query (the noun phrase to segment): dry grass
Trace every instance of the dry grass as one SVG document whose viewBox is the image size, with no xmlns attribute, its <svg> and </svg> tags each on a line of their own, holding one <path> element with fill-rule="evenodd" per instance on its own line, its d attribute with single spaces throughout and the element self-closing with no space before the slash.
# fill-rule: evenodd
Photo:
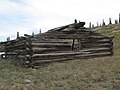
<svg viewBox="0 0 120 90">
<path fill-rule="evenodd" d="M 114 48 L 115 52 L 114 56 L 108 57 L 99 58 L 83 60 L 78 60 L 61 63 L 54 63 L 47 65 L 41 66 L 39 69 L 25 68 L 18 64 L 16 65 L 17 62 L 16 62 L 9 60 L 1 60 L 0 63 L 0 90 L 119 90 L 120 88 L 120 44 L 120 32 L 114 32 L 120 29 L 120 27 L 117 25 L 111 25 L 109 26 L 101 27 L 97 28 L 98 32 L 100 32 L 111 36 L 114 35 L 115 37 L 113 41 L 114 41 Z M 25 80 L 27 79 L 31 80 L 31 83 L 29 84 L 24 84 L 24 80 Z"/>
</svg>

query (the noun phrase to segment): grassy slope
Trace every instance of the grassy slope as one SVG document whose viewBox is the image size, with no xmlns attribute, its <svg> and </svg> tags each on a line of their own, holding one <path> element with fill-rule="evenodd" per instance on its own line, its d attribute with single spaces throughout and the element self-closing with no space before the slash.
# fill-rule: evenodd
<svg viewBox="0 0 120 90">
<path fill-rule="evenodd" d="M 43 66 L 42 65 L 39 69 L 23 68 L 22 66 L 14 64 L 16 63 L 10 60 L 0 61 L 0 90 L 44 90 L 119 90 L 120 86 L 120 42 L 120 26 L 119 24 L 117 25 L 112 25 L 101 27 L 96 28 L 95 31 L 97 30 L 99 32 L 106 35 L 111 36 L 115 35 L 114 42 L 114 49 L 115 53 L 114 56 L 110 57 L 99 58 L 84 60 L 78 60 L 61 63 L 55 63 Z M 24 85 L 23 83 L 25 79 L 27 79 L 31 80 L 31 84 L 29 85 Z"/>
</svg>

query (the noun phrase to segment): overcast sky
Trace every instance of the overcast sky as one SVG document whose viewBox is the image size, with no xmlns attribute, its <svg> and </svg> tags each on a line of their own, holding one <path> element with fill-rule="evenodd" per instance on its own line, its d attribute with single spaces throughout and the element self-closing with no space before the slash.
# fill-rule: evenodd
<svg viewBox="0 0 120 90">
<path fill-rule="evenodd" d="M 39 29 L 41 28 L 42 32 L 44 32 L 50 29 L 64 25 L 69 24 L 74 22 L 74 18 L 75 19 L 86 22 L 86 27 L 87 27 L 89 22 L 92 22 L 94 25 L 97 22 L 101 23 L 104 18 L 106 23 L 108 23 L 109 17 L 111 17 L 113 22 L 116 19 L 118 19 L 118 16 L 120 12 L 120 0 L 0 0 L 0 41 L 4 41 L 9 35 L 11 38 L 15 38 L 16 36 L 16 32 L 19 31 L 20 33 L 20 35 L 27 34 L 31 34 L 32 32 L 39 33 Z"/>
</svg>

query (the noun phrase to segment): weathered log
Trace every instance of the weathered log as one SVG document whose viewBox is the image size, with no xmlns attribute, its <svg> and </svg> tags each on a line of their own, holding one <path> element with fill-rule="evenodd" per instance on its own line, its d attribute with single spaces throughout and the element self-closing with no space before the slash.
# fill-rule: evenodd
<svg viewBox="0 0 120 90">
<path fill-rule="evenodd" d="M 50 53 L 55 52 L 57 53 L 59 51 L 70 51 L 72 49 L 70 48 L 63 48 L 65 47 L 61 48 L 63 47 L 57 48 L 35 48 L 34 46 L 33 51 L 34 52 L 32 53 L 37 54 Z"/>
<path fill-rule="evenodd" d="M 55 47 L 64 48 L 62 47 L 67 48 L 71 48 L 71 45 L 69 44 L 63 44 L 55 43 L 57 44 L 53 43 L 55 44 L 49 43 L 32 43 L 32 46 L 35 47 L 48 48 Z"/>
<path fill-rule="evenodd" d="M 53 40 L 46 40 L 42 41 L 41 39 L 41 41 L 35 40 L 31 42 L 34 43 L 50 43 L 54 44 L 55 43 L 61 43 L 66 44 L 70 43 L 66 41 L 63 41 L 61 40 L 62 41 L 56 40 L 57 41 Z"/>
<path fill-rule="evenodd" d="M 33 61 L 32 64 L 35 66 L 40 65 L 45 63 L 58 62 L 71 60 L 84 59 L 93 58 L 106 56 L 110 56 L 112 54 L 109 52 L 105 52 L 107 53 L 100 53 L 94 54 L 96 53 L 92 54 L 88 54 L 76 55 L 75 56 L 71 55 L 70 57 L 62 58 L 49 59 L 49 58 L 45 60 L 46 59 L 41 60 L 37 60 L 39 59 Z M 55 55 L 55 57 L 56 57 L 56 56 Z"/>
<path fill-rule="evenodd" d="M 39 59 L 40 60 L 45 59 L 43 60 L 49 59 L 62 58 L 64 58 L 76 55 L 84 54 L 84 52 L 70 52 L 69 53 L 65 52 L 63 53 L 55 53 L 41 54 L 35 54 L 32 56 L 33 60 Z M 85 53 L 89 53 L 87 52 L 85 52 Z"/>
<path fill-rule="evenodd" d="M 51 34 L 53 35 L 49 35 L 39 36 L 39 38 L 43 38 L 56 39 L 71 39 L 75 38 L 78 39 L 82 37 L 89 36 L 87 35 L 86 35 L 82 34 L 84 35 L 76 34 L 68 34 L 70 35 L 62 34 Z"/>
<path fill-rule="evenodd" d="M 95 43 L 91 44 L 92 43 L 88 44 L 82 44 L 82 49 L 85 48 L 85 49 L 90 48 L 94 48 L 92 47 L 99 48 L 103 48 L 101 47 L 108 48 L 109 48 L 113 46 L 113 45 L 109 43 L 101 44 L 93 44 Z"/>
<path fill-rule="evenodd" d="M 112 47 L 110 48 L 93 48 L 82 50 L 84 52 L 90 52 L 95 53 L 104 52 L 102 53 L 107 52 L 111 52 L 113 48 Z"/>
<path fill-rule="evenodd" d="M 81 41 L 81 44 L 103 44 L 108 43 L 112 44 L 114 42 L 108 41 L 93 41 L 95 42 L 89 41 Z"/>
</svg>

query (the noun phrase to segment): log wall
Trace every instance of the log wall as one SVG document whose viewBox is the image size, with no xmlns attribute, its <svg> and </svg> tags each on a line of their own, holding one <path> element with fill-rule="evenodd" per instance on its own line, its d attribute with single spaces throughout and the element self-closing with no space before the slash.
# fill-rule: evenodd
<svg viewBox="0 0 120 90">
<path fill-rule="evenodd" d="M 113 55 L 113 46 L 112 37 L 107 37 L 91 31 L 91 30 L 84 28 L 75 30 L 67 31 L 59 31 L 55 30 L 49 31 L 45 33 L 32 36 L 22 37 L 15 39 L 17 40 L 8 41 L 5 45 L 5 53 L 7 58 L 11 58 L 18 59 L 23 62 L 24 65 L 28 67 L 33 67 L 38 66 L 44 63 L 59 62 L 69 60 L 83 59 L 96 57 L 109 56 Z"/>
</svg>

